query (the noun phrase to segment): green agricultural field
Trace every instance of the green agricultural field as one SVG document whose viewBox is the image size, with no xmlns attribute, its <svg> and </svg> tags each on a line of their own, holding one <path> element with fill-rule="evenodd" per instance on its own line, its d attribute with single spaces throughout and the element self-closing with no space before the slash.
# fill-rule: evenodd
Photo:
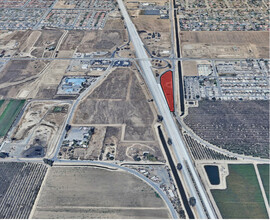
<svg viewBox="0 0 270 220">
<path fill-rule="evenodd" d="M 23 106 L 25 102 L 25 100 L 10 100 L 0 117 L 0 137 L 1 137 L 5 136 L 10 127 L 19 113 Z"/>
<path fill-rule="evenodd" d="M 227 189 L 223 190 L 211 190 L 213 196 L 220 211 L 223 218 L 228 219 L 239 219 L 243 218 L 256 219 L 261 219 L 268 218 L 267 212 L 262 195 L 255 171 L 253 164 L 242 164 L 240 165 L 236 164 L 233 165 L 229 165 L 229 175 L 226 179 L 227 185 Z"/>
<path fill-rule="evenodd" d="M 270 199 L 269 184 L 270 184 L 269 181 L 269 165 L 267 164 L 259 164 L 258 167 L 259 172 L 261 177 L 264 188 L 268 201 L 269 205 L 270 203 Z"/>
<path fill-rule="evenodd" d="M 0 109 L 1 107 L 5 100 L 0 100 Z"/>
</svg>

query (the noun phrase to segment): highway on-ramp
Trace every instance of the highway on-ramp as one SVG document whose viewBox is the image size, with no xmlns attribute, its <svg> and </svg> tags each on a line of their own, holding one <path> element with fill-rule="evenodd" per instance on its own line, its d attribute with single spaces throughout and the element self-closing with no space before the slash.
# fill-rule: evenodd
<svg viewBox="0 0 270 220">
<path fill-rule="evenodd" d="M 183 167 L 181 171 L 183 176 L 190 195 L 196 198 L 197 203 L 196 208 L 200 219 L 201 218 L 216 218 L 216 215 L 212 205 L 209 199 L 202 183 L 195 169 L 191 158 L 185 147 L 184 143 L 169 109 L 160 85 L 158 85 L 156 81 L 153 73 L 151 67 L 151 63 L 146 53 L 143 43 L 140 38 L 135 27 L 130 18 L 128 14 L 125 6 L 122 0 L 117 0 L 120 9 L 123 17 L 132 42 L 135 48 L 137 58 L 139 58 L 139 63 L 143 73 L 142 74 L 150 90 L 158 108 L 160 113 L 163 117 L 163 121 L 167 132 L 171 139 L 173 144 L 172 145 L 177 161 L 182 163 Z M 197 191 L 197 189 L 204 204 L 204 205 L 201 202 Z M 204 206 L 206 211 L 205 213 Z"/>
</svg>

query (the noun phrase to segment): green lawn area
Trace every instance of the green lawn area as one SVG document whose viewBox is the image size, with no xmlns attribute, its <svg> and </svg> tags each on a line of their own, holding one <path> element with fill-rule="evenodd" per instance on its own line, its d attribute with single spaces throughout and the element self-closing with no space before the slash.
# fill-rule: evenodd
<svg viewBox="0 0 270 220">
<path fill-rule="evenodd" d="M 7 132 L 22 108 L 25 102 L 25 100 L 10 100 L 0 117 L 0 137 L 5 136 Z"/>
<path fill-rule="evenodd" d="M 269 164 L 258 164 L 258 168 L 262 181 L 264 188 L 268 201 L 269 205 L 270 203 L 270 199 L 269 184 L 270 184 L 269 181 Z"/>
<path fill-rule="evenodd" d="M 213 196 L 220 211 L 223 218 L 228 219 L 242 219 L 240 218 L 259 219 L 268 218 L 267 212 L 262 195 L 255 171 L 253 164 L 229 164 L 229 175 L 226 179 L 227 183 L 227 189 L 223 190 L 211 190 Z"/>
</svg>

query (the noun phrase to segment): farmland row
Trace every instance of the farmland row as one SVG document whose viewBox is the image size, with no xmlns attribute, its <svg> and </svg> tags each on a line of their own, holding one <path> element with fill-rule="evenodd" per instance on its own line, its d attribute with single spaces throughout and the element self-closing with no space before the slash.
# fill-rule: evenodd
<svg viewBox="0 0 270 220">
<path fill-rule="evenodd" d="M 228 156 L 210 149 L 199 143 L 188 135 L 184 135 L 185 139 L 192 154 L 195 160 L 235 160 L 238 158 Z"/>
<path fill-rule="evenodd" d="M 8 188 L 5 193 L 3 198 L 1 199 L 0 208 L 0 218 L 28 218 L 37 195 L 41 185 L 44 177 L 47 170 L 46 166 L 39 164 L 28 163 L 24 163 L 23 167 L 21 169 L 17 169 L 17 171 L 14 175 L 12 180 L 10 183 Z"/>
</svg>

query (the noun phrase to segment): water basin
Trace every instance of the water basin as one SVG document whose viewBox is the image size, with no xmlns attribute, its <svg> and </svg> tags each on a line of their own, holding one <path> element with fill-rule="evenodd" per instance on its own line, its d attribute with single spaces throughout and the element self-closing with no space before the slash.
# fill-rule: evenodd
<svg viewBox="0 0 270 220">
<path fill-rule="evenodd" d="M 220 183 L 219 173 L 218 166 L 211 165 L 208 165 L 204 166 L 206 172 L 209 180 L 212 185 L 219 185 Z"/>
</svg>

